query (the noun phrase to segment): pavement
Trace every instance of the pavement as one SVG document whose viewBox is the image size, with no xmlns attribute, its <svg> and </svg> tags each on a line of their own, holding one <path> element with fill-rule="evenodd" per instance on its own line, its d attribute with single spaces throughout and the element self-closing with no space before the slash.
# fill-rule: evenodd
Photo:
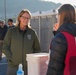
<svg viewBox="0 0 76 75">
<path fill-rule="evenodd" d="M 8 63 L 7 62 L 6 57 L 3 53 L 2 55 L 2 60 L 0 60 L 0 75 L 6 75 L 7 67 Z"/>
</svg>

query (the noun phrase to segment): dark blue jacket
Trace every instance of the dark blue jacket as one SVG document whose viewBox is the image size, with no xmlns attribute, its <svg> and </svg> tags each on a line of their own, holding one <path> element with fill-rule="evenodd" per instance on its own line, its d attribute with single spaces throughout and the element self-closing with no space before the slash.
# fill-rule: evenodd
<svg viewBox="0 0 76 75">
<path fill-rule="evenodd" d="M 0 40 L 3 40 L 8 29 L 8 27 L 6 25 L 2 28 L 0 25 Z"/>
<path fill-rule="evenodd" d="M 68 47 L 67 42 L 67 41 L 64 35 L 59 32 L 65 31 L 69 33 L 75 37 L 76 37 L 76 25 L 75 24 L 67 23 L 69 24 L 64 24 L 59 28 L 57 32 L 58 32 L 53 39 L 50 46 L 51 54 L 50 55 L 50 59 L 47 72 L 47 75 L 63 75 L 63 72 L 65 65 L 64 63 L 67 50 Z"/>
</svg>

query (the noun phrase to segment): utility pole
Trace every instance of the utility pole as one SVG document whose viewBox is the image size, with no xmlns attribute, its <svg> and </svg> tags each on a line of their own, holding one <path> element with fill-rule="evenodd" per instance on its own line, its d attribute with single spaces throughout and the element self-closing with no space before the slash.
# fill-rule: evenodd
<svg viewBox="0 0 76 75">
<path fill-rule="evenodd" d="M 6 22 L 6 0 L 4 0 L 4 7 L 5 19 L 5 24 Z"/>
</svg>

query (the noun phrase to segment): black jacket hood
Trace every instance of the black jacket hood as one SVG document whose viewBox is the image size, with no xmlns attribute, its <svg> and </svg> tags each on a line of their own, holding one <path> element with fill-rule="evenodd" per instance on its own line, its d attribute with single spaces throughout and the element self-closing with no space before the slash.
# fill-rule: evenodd
<svg viewBox="0 0 76 75">
<path fill-rule="evenodd" d="M 74 36 L 76 36 L 76 24 L 70 23 L 66 23 L 68 24 L 62 24 L 57 31 L 57 32 L 61 32 L 64 31 L 69 33 L 73 35 Z"/>
</svg>

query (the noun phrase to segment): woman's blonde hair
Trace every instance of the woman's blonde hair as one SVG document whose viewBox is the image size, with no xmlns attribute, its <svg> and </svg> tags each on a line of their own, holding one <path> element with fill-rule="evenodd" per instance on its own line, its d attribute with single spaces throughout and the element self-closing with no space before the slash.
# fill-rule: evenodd
<svg viewBox="0 0 76 75">
<path fill-rule="evenodd" d="M 19 18 L 25 13 L 28 13 L 30 17 L 31 20 L 32 15 L 31 17 L 31 12 L 27 9 L 23 9 L 19 14 L 16 20 L 16 25 L 17 27 L 20 23 L 20 22 Z M 30 21 L 28 24 L 28 27 L 32 27 L 30 25 Z"/>
</svg>

